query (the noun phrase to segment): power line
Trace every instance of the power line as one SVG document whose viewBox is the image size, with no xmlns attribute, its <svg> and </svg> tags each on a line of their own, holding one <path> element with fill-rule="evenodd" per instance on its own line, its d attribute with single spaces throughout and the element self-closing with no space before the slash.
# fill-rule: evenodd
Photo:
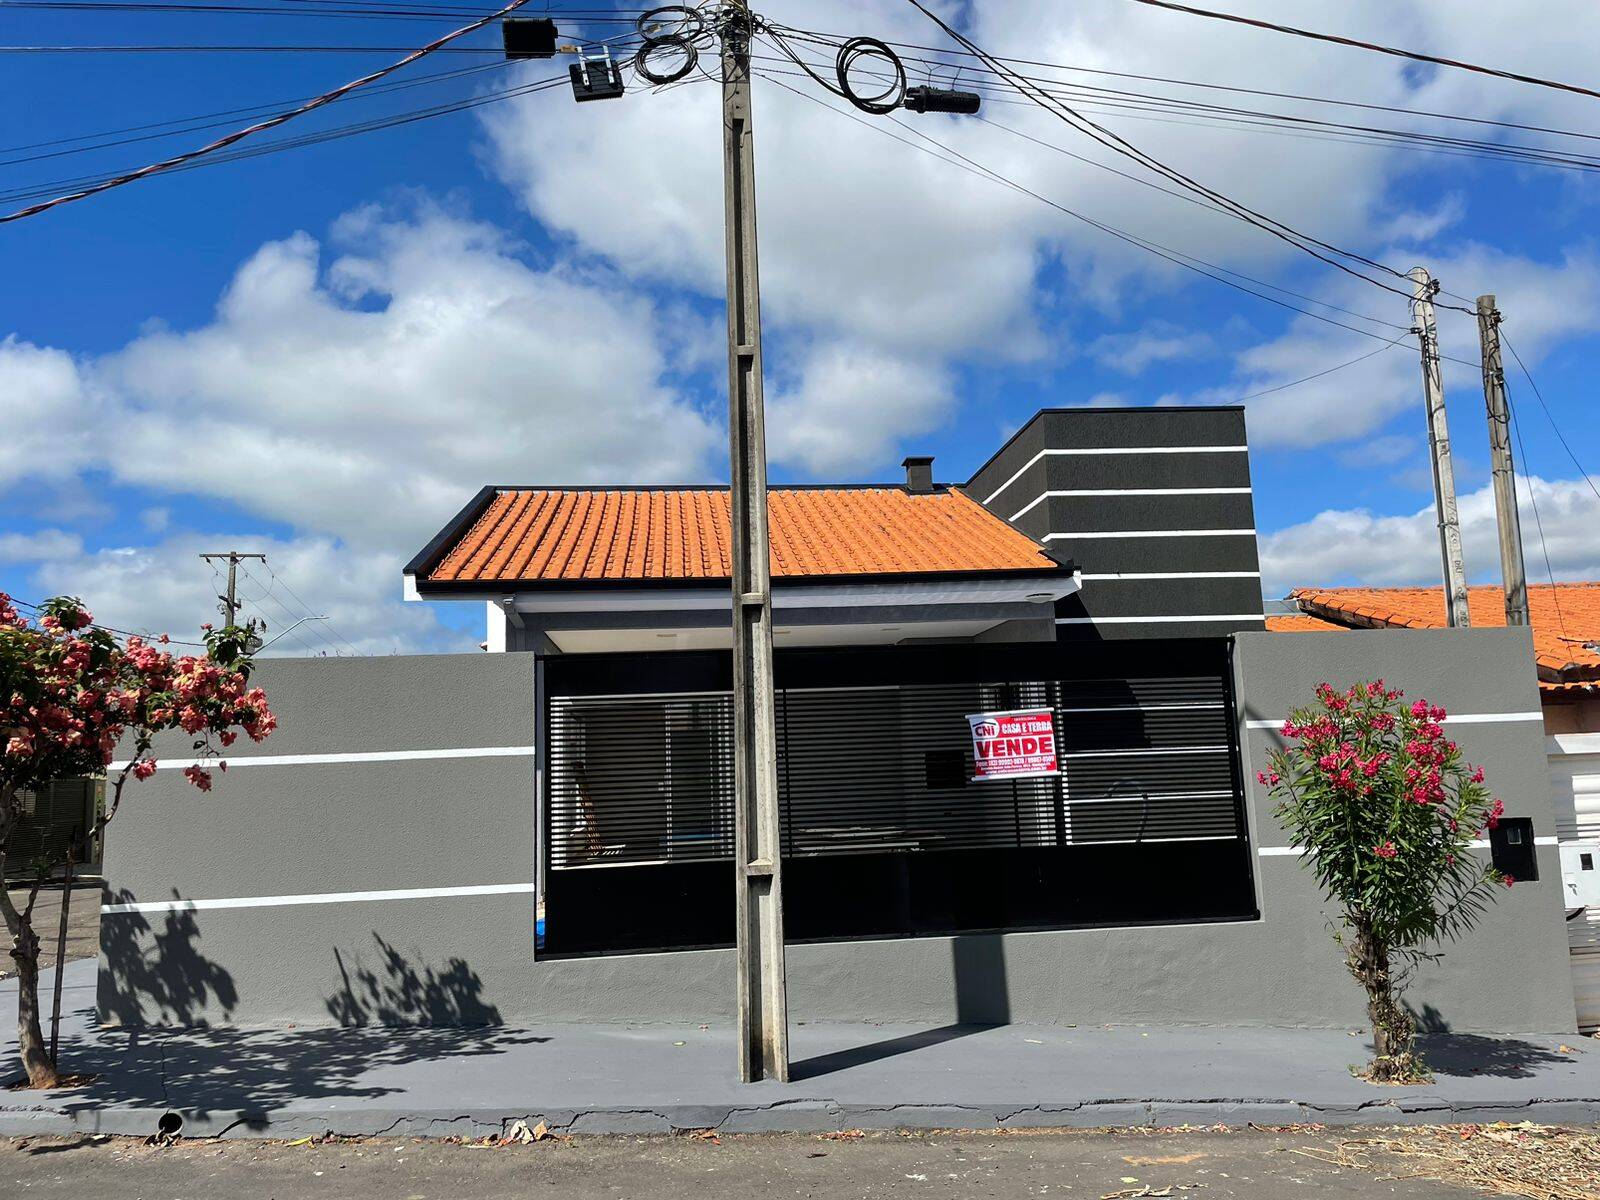
<svg viewBox="0 0 1600 1200">
<path fill-rule="evenodd" d="M 314 610 L 293 589 L 287 581 L 281 579 L 269 564 L 267 568 L 275 586 L 280 584 L 291 598 L 301 605 L 309 616 Z M 327 628 L 355 654 L 360 655 L 357 647 L 341 634 L 329 619 Z"/>
<path fill-rule="evenodd" d="M 96 622 L 92 622 L 88 627 L 124 637 L 136 637 L 153 642 L 157 641 L 159 636 L 148 633 L 136 633 Z M 14 597 L 10 597 L 12 603 L 39 613 L 43 611 L 42 605 Z M 170 644 L 203 649 L 207 649 L 204 643 L 169 638 L 165 644 Z"/>
<path fill-rule="evenodd" d="M 526 4 L 530 0 L 511 0 L 508 4 L 493 15 L 479 19 L 414 50 L 403 58 L 383 68 L 333 89 L 299 106 L 233 132 L 207 145 L 92 185 L 76 192 L 65 194 L 0 217 L 1 224 L 37 215 L 58 206 L 80 200 L 195 160 L 331 103 L 348 93 L 397 71 Z"/>
<path fill-rule="evenodd" d="M 0 159 L 0 167 L 63 157 L 200 131 L 227 123 L 227 118 L 276 110 L 286 104 L 301 103 L 304 97 L 290 100 L 269 102 L 233 109 L 106 131 L 0 149 L 0 153 L 55 146 L 101 138 L 105 139 L 89 145 L 37 154 Z M 502 59 L 494 62 L 479 64 L 364 89 L 345 98 L 346 102 L 486 73 L 508 66 L 510 61 Z M 139 134 L 139 136 L 118 137 L 122 134 Z M 143 132 L 149 130 L 165 130 L 161 132 Z"/>
<path fill-rule="evenodd" d="M 284 138 L 217 154 L 184 164 L 166 173 L 170 174 L 230 163 L 324 143 L 370 132 L 399 127 L 513 98 L 550 90 L 568 82 L 565 75 L 482 95 L 444 103 L 420 110 L 414 110 L 289 138 Z M 67 186 L 81 186 L 107 177 L 88 176 L 77 179 L 30 186 L 0 194 L 0 200 L 16 201 L 53 193 Z"/>
<path fill-rule="evenodd" d="M 1520 369 L 1528 382 L 1547 418 L 1556 437 L 1591 490 L 1600 499 L 1600 489 L 1578 459 L 1575 452 L 1563 434 L 1531 373 L 1519 354 L 1506 335 L 1502 325 L 1501 332 L 1502 342 L 1511 352 Z"/>
<path fill-rule="evenodd" d="M 1247 95 L 1472 124 L 1588 140 L 1600 140 L 1600 134 L 1423 109 L 1308 94 L 1247 87 L 1239 85 L 1121 71 L 1012 56 L 989 55 L 997 61 L 1017 66 L 1038 67 L 1061 71 Z M 978 58 L 973 52 L 899 41 L 889 41 L 898 50 L 922 51 L 963 58 Z M 838 36 L 798 30 L 785 26 L 783 32 L 796 37 L 822 40 Z M 907 55 L 905 60 L 933 67 L 949 68 L 957 65 L 940 60 Z M 1033 77 L 1042 82 L 1067 82 Z"/>
<path fill-rule="evenodd" d="M 1505 391 L 1509 421 L 1518 443 L 1518 453 L 1523 463 L 1524 476 L 1528 481 L 1528 493 L 1531 506 L 1556 610 L 1558 625 L 1562 637 L 1566 637 L 1566 626 L 1560 604 L 1559 594 L 1539 511 L 1521 430 L 1521 425 L 1510 390 L 1506 387 Z M 1502 328 L 1502 344 L 1504 339 Z"/>
<path fill-rule="evenodd" d="M 1168 95 L 1073 83 L 1041 76 L 1017 73 L 1017 77 L 1039 86 L 1039 91 L 1074 101 L 1079 110 L 1110 113 L 1128 118 L 1174 124 L 1203 122 L 1303 138 L 1390 147 L 1401 146 L 1430 153 L 1488 159 L 1574 170 L 1600 170 L 1600 156 L 1563 152 L 1553 148 L 1338 121 L 1258 109 L 1201 102 Z M 970 67 L 964 64 L 957 68 L 957 75 L 970 70 L 996 79 L 962 79 L 964 85 L 985 93 L 993 103 L 1029 103 L 1027 99 L 1007 100 L 993 92 L 1026 96 L 1019 87 L 987 66 Z M 1140 113 L 1188 116 L 1194 121 L 1173 121 Z M 858 74 L 887 79 L 884 72 L 858 68 Z M 931 71 L 946 64 L 922 58 Z M 785 47 L 785 55 L 798 63 L 794 49 Z M 800 63 L 814 79 L 816 72 Z"/>
<path fill-rule="evenodd" d="M 1384 353 L 1398 345 L 1410 335 L 1409 329 L 1407 333 L 1367 353 L 1310 375 L 1258 391 L 1236 398 L 1234 402 L 1239 403 L 1302 385 L 1343 370 Z"/>
<path fill-rule="evenodd" d="M 1564 91 L 1600 99 L 1600 91 L 1586 87 L 1405 49 L 1309 30 L 1236 14 L 1199 8 L 1167 0 L 1134 0 L 1134 2 L 1202 17 L 1216 19 L 1330 43 L 1482 74 L 1537 86 Z"/>
<path fill-rule="evenodd" d="M 892 133 L 880 123 L 868 121 L 759 71 L 762 77 L 800 97 L 874 130 L 901 143 L 1000 186 L 1016 191 L 1107 234 L 1186 269 L 1269 303 L 1366 337 L 1384 340 L 1383 336 L 1267 294 L 1227 277 L 1234 276 L 1264 288 L 1299 295 L 1168 246 L 1129 232 L 1067 207 L 1016 182 L 957 151 L 920 130 L 907 130 L 945 153 L 938 153 Z M 1376 324 L 1399 328 L 1391 322 L 1357 313 L 1350 313 L 1360 319 Z M 1316 304 L 1333 307 L 1322 301 L 1310 300 Z M 908 128 L 893 122 L 898 128 Z"/>
<path fill-rule="evenodd" d="M 1186 189 L 1209 198 L 1243 221 L 1358 279 L 1386 291 L 1410 299 L 1409 293 L 1364 273 L 1341 259 L 1359 263 L 1401 280 L 1405 273 L 1353 251 L 1346 250 L 1300 231 L 1235 200 L 1149 155 L 1121 136 L 1083 116 L 1063 101 L 1032 85 L 1014 71 L 996 65 L 996 60 L 918 0 L 907 1 L 948 35 L 1013 82 L 1040 107 L 1102 145 Z"/>
</svg>

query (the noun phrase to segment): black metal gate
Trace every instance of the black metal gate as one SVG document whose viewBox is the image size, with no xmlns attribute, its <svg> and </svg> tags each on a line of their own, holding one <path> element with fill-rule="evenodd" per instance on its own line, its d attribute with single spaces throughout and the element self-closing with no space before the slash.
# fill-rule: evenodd
<svg viewBox="0 0 1600 1200">
<path fill-rule="evenodd" d="M 1149 649 L 974 647 L 780 655 L 777 714 L 779 791 L 792 936 L 847 937 L 983 928 L 1254 915 L 1225 642 L 1180 642 Z M 546 946 L 555 953 L 712 944 L 731 915 L 732 745 L 730 701 L 712 658 L 671 654 L 631 673 L 620 660 L 553 659 L 547 711 Z M 1054 712 L 1060 774 L 1019 780 L 975 780 L 969 714 L 1038 708 Z M 609 692 L 607 677 L 635 682 L 650 676 L 687 685 L 670 691 Z M 1096 897 L 1062 881 L 1068 875 L 1107 883 Z M 1194 876 L 1195 895 L 1174 894 L 1174 882 Z"/>
</svg>

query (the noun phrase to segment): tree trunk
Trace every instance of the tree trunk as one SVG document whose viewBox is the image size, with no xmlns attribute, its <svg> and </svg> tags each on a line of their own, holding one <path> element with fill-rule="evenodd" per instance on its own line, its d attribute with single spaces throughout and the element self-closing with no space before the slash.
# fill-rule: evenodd
<svg viewBox="0 0 1600 1200">
<path fill-rule="evenodd" d="M 31 904 L 19 911 L 5 885 L 6 847 L 20 815 L 16 786 L 10 782 L 0 784 L 0 915 L 13 940 L 10 955 L 18 970 L 18 1038 L 20 1054 L 31 1088 L 54 1087 L 57 1082 L 57 1071 L 47 1051 L 41 1027 L 38 994 L 38 964 L 40 943 L 32 922 Z"/>
<path fill-rule="evenodd" d="M 1367 1008 L 1374 1044 L 1374 1058 L 1368 1069 L 1369 1078 L 1378 1082 L 1399 1082 L 1416 1080 L 1424 1071 L 1415 1054 L 1415 1021 L 1400 1003 L 1394 988 L 1388 945 L 1376 936 L 1365 921 L 1355 918 L 1347 959 L 1348 968 L 1367 993 Z"/>
<path fill-rule="evenodd" d="M 41 1027 L 38 992 L 39 966 L 39 940 L 32 926 L 31 918 L 18 914 L 19 924 L 11 955 L 18 968 L 18 1038 L 21 1057 L 31 1088 L 49 1088 L 57 1085 L 57 1071 L 48 1054 Z"/>
</svg>

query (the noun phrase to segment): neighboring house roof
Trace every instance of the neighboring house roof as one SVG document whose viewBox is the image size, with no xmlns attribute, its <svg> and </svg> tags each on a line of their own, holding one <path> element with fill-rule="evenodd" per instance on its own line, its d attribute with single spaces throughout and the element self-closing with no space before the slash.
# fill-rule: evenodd
<svg viewBox="0 0 1600 1200">
<path fill-rule="evenodd" d="M 1600 684 L 1600 620 L 1600 582 L 1529 586 L 1529 606 L 1537 667 L 1541 682 L 1548 687 Z M 1300 588 L 1290 593 L 1305 614 L 1342 627 L 1408 627 L 1439 628 L 1447 626 L 1442 590 L 1437 587 L 1421 588 Z M 1468 588 L 1469 610 L 1474 626 L 1505 626 L 1503 590 L 1495 585 Z"/>
<path fill-rule="evenodd" d="M 1270 615 L 1265 618 L 1267 632 L 1302 632 L 1345 631 L 1348 626 L 1333 623 L 1316 617 L 1305 615 Z"/>
<path fill-rule="evenodd" d="M 731 575 L 729 497 L 725 488 L 543 489 L 486 489 L 481 509 L 470 508 L 407 568 L 422 583 L 654 583 L 727 580 Z M 774 578 L 809 579 L 859 576 L 996 573 L 1059 574 L 1068 571 L 1038 544 L 953 488 L 916 495 L 897 485 L 769 489 L 770 568 Z"/>
</svg>

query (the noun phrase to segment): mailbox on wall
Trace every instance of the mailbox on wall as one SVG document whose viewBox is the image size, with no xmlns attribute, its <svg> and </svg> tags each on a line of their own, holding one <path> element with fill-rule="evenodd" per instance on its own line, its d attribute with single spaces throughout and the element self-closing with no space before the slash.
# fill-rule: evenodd
<svg viewBox="0 0 1600 1200">
<path fill-rule="evenodd" d="M 1490 830 L 1490 845 L 1493 866 L 1502 873 L 1512 877 L 1518 882 L 1535 881 L 1539 878 L 1532 820 L 1528 818 L 1502 818 L 1496 828 Z"/>
</svg>

